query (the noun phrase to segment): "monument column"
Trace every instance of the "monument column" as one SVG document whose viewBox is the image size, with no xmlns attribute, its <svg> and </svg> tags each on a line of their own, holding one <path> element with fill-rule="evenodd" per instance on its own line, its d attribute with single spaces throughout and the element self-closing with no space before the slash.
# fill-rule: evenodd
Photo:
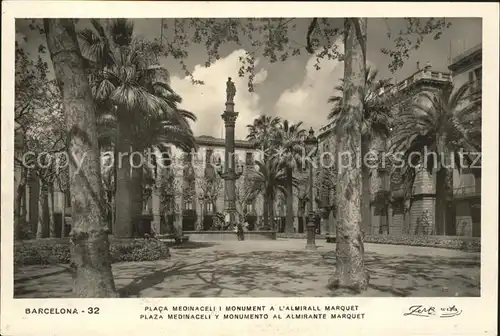
<svg viewBox="0 0 500 336">
<path fill-rule="evenodd" d="M 237 221 L 236 216 L 237 211 L 236 206 L 236 198 L 235 181 L 241 176 L 241 172 L 236 171 L 235 152 L 235 124 L 239 113 L 234 111 L 234 98 L 236 91 L 235 86 L 230 77 L 226 83 L 226 106 L 225 110 L 221 116 L 224 121 L 225 131 L 225 156 L 224 169 L 220 176 L 225 180 L 224 206 L 225 211 L 229 216 L 230 223 L 234 225 Z"/>
</svg>

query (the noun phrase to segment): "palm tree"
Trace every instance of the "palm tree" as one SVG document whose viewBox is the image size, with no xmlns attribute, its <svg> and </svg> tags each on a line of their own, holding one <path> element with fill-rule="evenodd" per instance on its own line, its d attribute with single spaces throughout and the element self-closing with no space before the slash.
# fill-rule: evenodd
<svg viewBox="0 0 500 336">
<path fill-rule="evenodd" d="M 386 90 L 392 86 L 388 79 L 377 79 L 378 74 L 378 70 L 367 67 L 364 79 L 365 85 L 361 90 L 363 114 L 362 113 L 361 134 L 362 138 L 361 149 L 361 155 L 363 159 L 368 152 L 380 153 L 384 150 L 389 133 L 391 120 L 391 100 Z M 383 183 L 382 175 L 376 170 L 372 171 L 364 164 L 362 164 L 362 214 L 365 233 L 371 233 L 371 218 L 370 209 L 371 197 L 383 191 Z M 333 126 L 340 131 L 345 123 L 345 119 L 351 118 L 343 112 L 344 100 L 344 80 L 342 79 L 341 84 L 334 88 L 340 94 L 329 97 L 328 103 L 334 104 L 328 117 L 333 121 Z"/>
<path fill-rule="evenodd" d="M 189 125 L 189 121 L 196 121 L 196 116 L 192 113 L 186 110 L 178 109 L 178 113 L 182 115 L 182 118 L 178 120 L 172 120 L 169 115 L 162 114 L 148 117 L 144 117 L 140 125 L 136 125 L 137 129 L 137 135 L 134 140 L 134 144 L 138 147 L 144 149 L 146 159 L 148 150 L 155 155 L 150 162 L 145 162 L 144 169 L 137 172 L 141 181 L 156 181 L 158 177 L 158 162 L 157 153 L 166 153 L 168 145 L 173 145 L 185 151 L 197 148 L 195 138 Z M 116 141 L 116 131 L 117 125 L 116 118 L 111 115 L 103 116 L 99 119 L 98 128 L 100 130 L 99 139 L 102 146 L 113 146 Z M 115 199 L 113 191 L 115 188 L 115 179 L 116 169 L 114 173 L 110 168 L 103 175 L 104 188 L 107 192 L 107 200 L 108 206 L 111 205 L 111 223 L 114 224 L 114 207 Z M 157 192 L 156 188 L 153 188 L 152 192 Z M 135 179 L 138 184 L 139 179 Z M 179 102 L 181 98 L 177 98 Z M 116 164 L 112 167 L 116 168 Z"/>
<path fill-rule="evenodd" d="M 301 128 L 302 122 L 295 124 L 291 124 L 285 119 L 279 126 L 276 136 L 275 143 L 280 146 L 278 159 L 285 170 L 287 183 L 286 188 L 286 205 L 287 209 L 286 218 L 285 232 L 289 233 L 293 232 L 293 180 L 293 171 L 302 163 L 302 159 L 309 153 L 304 153 L 304 139 L 306 134 L 305 130 Z"/>
<path fill-rule="evenodd" d="M 252 182 L 249 188 L 249 198 L 252 199 L 260 193 L 264 199 L 263 205 L 264 225 L 269 228 L 269 218 L 274 218 L 274 210 L 273 206 L 278 192 L 281 192 L 286 195 L 287 181 L 286 175 L 283 169 L 280 161 L 274 158 L 270 158 L 264 162 L 256 161 L 257 170 L 250 170 L 249 174 L 249 178 Z M 294 187 L 297 187 L 298 183 L 297 179 L 293 177 L 292 182 Z"/>
<path fill-rule="evenodd" d="M 154 43 L 132 38 L 133 24 L 125 19 L 111 20 L 106 30 L 98 20 L 90 20 L 94 29 L 85 29 L 80 32 L 83 50 L 92 71 L 90 80 L 93 94 L 100 114 L 114 114 L 116 118 L 116 140 L 115 151 L 121 155 L 116 162 L 117 166 L 116 191 L 116 221 L 118 225 L 112 234 L 121 237 L 131 237 L 133 225 L 142 212 L 142 169 L 136 169 L 132 167 L 130 154 L 134 152 L 143 153 L 148 142 L 143 139 L 147 126 L 159 119 L 169 123 L 165 131 L 179 128 L 190 129 L 186 119 L 186 113 L 176 108 L 181 98 L 174 93 L 169 84 L 169 73 L 158 65 L 158 51 L 162 48 Z"/>
<path fill-rule="evenodd" d="M 275 117 L 264 115 L 262 115 L 253 121 L 253 124 L 247 125 L 248 131 L 247 139 L 255 144 L 255 146 L 261 150 L 264 156 L 268 156 L 272 154 L 267 152 L 271 149 L 274 144 L 275 136 L 277 130 L 280 124 L 281 120 L 279 117 Z"/>
<path fill-rule="evenodd" d="M 481 131 L 480 96 L 469 97 L 470 84 L 466 83 L 455 90 L 451 84 L 436 92 L 427 91 L 420 94 L 420 98 L 411 104 L 411 108 L 404 110 L 398 119 L 394 129 L 392 139 L 391 152 L 404 152 L 405 163 L 410 159 L 410 154 L 415 152 L 423 154 L 425 149 L 429 152 L 436 153 L 436 157 L 428 156 L 426 168 L 430 174 L 436 172 L 436 182 L 435 227 L 438 234 L 446 234 L 445 227 L 446 200 L 449 189 L 447 178 L 449 165 L 447 166 L 445 161 L 460 162 L 460 153 L 464 151 L 464 157 L 470 165 L 475 158 L 466 154 L 481 152 Z M 407 174 L 415 175 L 415 165 L 423 162 L 411 162 L 411 165 L 405 165 Z M 461 165 L 453 165 L 459 169 Z"/>
</svg>

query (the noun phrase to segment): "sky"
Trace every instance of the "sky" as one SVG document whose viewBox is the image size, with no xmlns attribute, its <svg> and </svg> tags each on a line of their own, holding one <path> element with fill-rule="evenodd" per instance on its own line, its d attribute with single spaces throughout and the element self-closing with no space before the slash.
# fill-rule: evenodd
<svg viewBox="0 0 500 336">
<path fill-rule="evenodd" d="M 277 116 L 292 122 L 302 121 L 304 127 L 317 129 L 327 123 L 327 116 L 331 107 L 327 103 L 327 98 L 336 93 L 334 89 L 343 75 L 343 63 L 336 60 L 322 60 L 320 70 L 315 70 L 316 57 L 303 51 L 300 56 L 290 58 L 284 62 L 271 63 L 263 56 L 257 58 L 257 72 L 254 82 L 256 91 L 249 93 L 246 78 L 238 78 L 239 56 L 244 55 L 246 46 L 228 45 L 221 46 L 221 58 L 207 68 L 204 65 L 207 57 L 204 45 L 191 45 L 186 63 L 195 78 L 204 81 L 204 85 L 193 85 L 190 78 L 185 76 L 176 60 L 169 58 L 162 58 L 160 62 L 171 73 L 171 86 L 183 99 L 181 106 L 195 113 L 198 119 L 192 126 L 196 135 L 208 135 L 222 138 L 223 122 L 221 115 L 225 106 L 225 85 L 228 76 L 232 78 L 236 85 L 235 110 L 240 113 L 236 123 L 236 139 L 243 139 L 247 136 L 246 125 L 252 123 L 253 119 L 262 114 Z M 394 34 L 403 28 L 404 20 L 396 18 L 385 19 L 369 18 L 368 25 L 367 63 L 379 69 L 379 78 L 391 78 L 397 82 L 413 74 L 417 70 L 416 61 L 423 65 L 430 60 L 433 69 L 448 72 L 449 59 L 482 42 L 482 20 L 478 18 L 446 18 L 453 25 L 444 31 L 439 41 L 427 36 L 420 48 L 412 52 L 402 68 L 393 74 L 388 70 L 389 58 L 379 50 L 384 47 L 391 48 L 393 42 L 387 38 L 388 28 Z M 28 28 L 29 21 L 17 19 L 16 24 L 16 41 L 33 54 L 40 43 L 45 44 L 44 37 Z M 159 38 L 161 29 L 161 19 L 134 19 L 134 35 L 149 39 Z M 304 44 L 309 19 L 296 19 L 297 28 L 289 33 L 290 40 Z M 343 50 L 342 42 L 337 40 L 338 47 Z M 81 22 L 77 26 L 78 30 L 86 22 Z M 169 20 L 165 18 L 164 23 L 168 24 Z M 162 33 L 167 36 L 168 30 Z"/>
</svg>

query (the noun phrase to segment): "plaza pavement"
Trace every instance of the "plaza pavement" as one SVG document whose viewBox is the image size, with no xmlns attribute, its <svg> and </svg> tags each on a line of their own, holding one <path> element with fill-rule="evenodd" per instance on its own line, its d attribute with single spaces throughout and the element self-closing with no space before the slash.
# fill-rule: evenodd
<svg viewBox="0 0 500 336">
<path fill-rule="evenodd" d="M 314 251 L 305 251 L 305 241 L 300 239 L 281 239 L 274 241 L 189 242 L 181 246 L 171 248 L 171 258 L 167 260 L 144 262 L 128 262 L 113 264 L 113 272 L 117 289 L 123 297 L 288 297 L 353 296 L 354 294 L 344 290 L 332 291 L 326 288 L 329 276 L 333 273 L 335 260 L 334 254 L 335 246 L 322 240 L 317 241 L 318 250 Z M 454 250 L 396 245 L 365 244 L 365 254 L 366 266 L 370 274 L 370 284 L 368 290 L 356 296 L 404 296 L 425 297 L 480 296 L 480 254 Z M 16 268 L 14 288 L 16 298 L 42 298 L 71 297 L 71 277 L 67 270 L 67 265 L 52 265 L 48 266 L 25 266 Z"/>
</svg>

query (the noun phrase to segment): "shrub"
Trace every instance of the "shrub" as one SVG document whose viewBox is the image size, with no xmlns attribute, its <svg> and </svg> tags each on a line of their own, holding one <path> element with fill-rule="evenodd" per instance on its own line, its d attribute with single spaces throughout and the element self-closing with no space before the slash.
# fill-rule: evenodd
<svg viewBox="0 0 500 336">
<path fill-rule="evenodd" d="M 21 241 L 16 241 L 14 245 L 14 261 L 15 265 L 41 265 L 62 263 L 66 264 L 70 263 L 70 243 L 68 238 L 62 239 L 53 239 L 44 239 Z M 112 263 L 128 261 L 151 261 L 165 259 L 170 257 L 170 253 L 166 243 L 155 239 L 110 239 L 110 254 Z"/>
<path fill-rule="evenodd" d="M 363 238 L 365 243 L 389 244 L 396 245 L 421 246 L 461 250 L 473 252 L 479 252 L 481 248 L 481 239 L 478 237 L 443 236 L 415 235 L 367 235 Z M 306 237 L 305 233 L 298 233 L 284 234 L 278 233 L 276 237 L 280 238 L 305 239 Z M 322 235 L 316 235 L 316 239 L 323 239 L 326 237 Z"/>
</svg>

